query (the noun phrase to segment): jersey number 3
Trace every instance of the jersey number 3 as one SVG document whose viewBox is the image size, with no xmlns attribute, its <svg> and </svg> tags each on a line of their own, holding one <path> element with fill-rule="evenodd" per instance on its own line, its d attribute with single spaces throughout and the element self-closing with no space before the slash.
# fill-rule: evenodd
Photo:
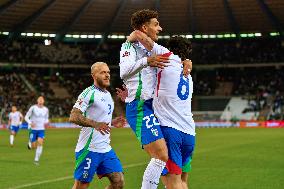
<svg viewBox="0 0 284 189">
<path fill-rule="evenodd" d="M 182 100 L 186 100 L 188 98 L 189 94 L 189 79 L 183 76 L 183 75 L 182 71 L 180 75 L 180 80 L 178 84 L 177 93 L 178 97 Z"/>
</svg>

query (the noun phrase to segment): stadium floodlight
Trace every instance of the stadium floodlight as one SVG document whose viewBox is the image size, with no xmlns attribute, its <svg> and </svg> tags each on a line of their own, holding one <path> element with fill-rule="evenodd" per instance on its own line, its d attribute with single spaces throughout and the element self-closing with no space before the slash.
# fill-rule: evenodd
<svg viewBox="0 0 284 189">
<path fill-rule="evenodd" d="M 250 33 L 246 36 L 250 37 L 254 37 L 255 36 L 254 33 Z"/>
<path fill-rule="evenodd" d="M 102 38 L 102 35 L 98 34 L 94 36 L 96 37 L 94 38 L 98 39 Z"/>
<path fill-rule="evenodd" d="M 186 35 L 186 38 L 192 39 L 194 37 L 191 35 Z"/>
<path fill-rule="evenodd" d="M 48 34 L 44 33 L 41 35 L 44 37 L 48 37 Z"/>
<path fill-rule="evenodd" d="M 27 33 L 27 36 L 30 37 L 34 36 L 34 34 L 32 33 Z"/>
<path fill-rule="evenodd" d="M 87 35 L 80 35 L 80 38 L 87 38 Z"/>
<path fill-rule="evenodd" d="M 21 33 L 21 36 L 26 36 L 28 34 L 24 33 Z"/>
<path fill-rule="evenodd" d="M 51 41 L 47 39 L 46 40 L 45 38 L 44 43 L 46 46 L 51 45 Z"/>
<path fill-rule="evenodd" d="M 123 39 L 127 37 L 124 35 L 118 35 L 119 40 L 120 39 Z"/>
<path fill-rule="evenodd" d="M 79 38 L 80 36 L 76 34 L 71 36 L 74 38 Z"/>
<path fill-rule="evenodd" d="M 281 34 L 278 32 L 270 32 L 270 36 L 279 36 Z"/>
<path fill-rule="evenodd" d="M 71 38 L 73 36 L 70 34 L 66 34 L 65 37 Z"/>
<path fill-rule="evenodd" d="M 219 34 L 218 33 L 217 38 L 223 38 L 225 36 L 223 34 Z"/>
<path fill-rule="evenodd" d="M 169 39 L 171 37 L 168 35 L 163 36 L 164 39 Z"/>
<path fill-rule="evenodd" d="M 49 34 L 49 37 L 56 37 L 56 34 Z"/>
<path fill-rule="evenodd" d="M 241 33 L 240 36 L 241 37 L 246 38 L 244 37 L 248 37 L 248 35 L 244 33 Z"/>
<path fill-rule="evenodd" d="M 236 38 L 236 34 L 231 34 L 231 38 Z"/>
<path fill-rule="evenodd" d="M 225 34 L 224 35 L 225 38 L 230 38 L 231 36 L 231 34 L 227 34 L 229 33 Z"/>
<path fill-rule="evenodd" d="M 255 33 L 253 34 L 257 37 L 261 37 L 263 35 L 260 33 Z"/>
<path fill-rule="evenodd" d="M 201 38 L 201 35 L 196 35 L 193 37 L 197 39 Z"/>
<path fill-rule="evenodd" d="M 210 36 L 209 34 L 209 38 L 213 38 L 211 39 L 216 38 L 216 35 L 211 34 Z"/>
<path fill-rule="evenodd" d="M 89 35 L 86 37 L 91 38 L 95 38 L 95 35 Z"/>
<path fill-rule="evenodd" d="M 202 35 L 202 38 L 206 38 L 205 39 L 209 37 L 208 35 Z"/>
<path fill-rule="evenodd" d="M 108 35 L 108 38 L 115 39 L 119 38 L 118 37 L 117 35 Z"/>
<path fill-rule="evenodd" d="M 36 33 L 33 35 L 37 37 L 41 36 L 41 33 Z"/>
<path fill-rule="evenodd" d="M 3 35 L 9 35 L 9 32 L 2 32 Z"/>
</svg>

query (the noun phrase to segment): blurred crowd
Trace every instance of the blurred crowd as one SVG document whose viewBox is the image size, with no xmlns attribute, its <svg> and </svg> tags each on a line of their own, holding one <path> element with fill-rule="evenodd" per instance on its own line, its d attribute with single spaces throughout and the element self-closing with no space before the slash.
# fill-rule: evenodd
<svg viewBox="0 0 284 189">
<path fill-rule="evenodd" d="M 31 63 L 50 63 L 87 64 L 97 60 L 105 61 L 113 65 L 117 65 L 119 61 L 119 53 L 121 45 L 124 42 L 120 40 L 108 40 L 100 45 L 98 49 L 99 41 L 81 43 L 83 42 L 67 42 L 63 43 L 59 42 L 53 42 L 49 45 L 45 45 L 42 41 L 35 41 L 23 40 L 21 41 L 15 41 L 9 42 L 3 40 L 0 44 L 0 61 L 8 62 Z M 193 50 L 192 59 L 195 64 L 217 64 L 240 63 L 258 63 L 279 62 L 284 61 L 284 42 L 278 39 L 243 39 L 241 40 L 219 40 L 209 41 L 201 40 L 192 42 Z M 158 42 L 165 46 L 166 46 L 167 40 L 162 40 Z"/>
<path fill-rule="evenodd" d="M 19 68 L 16 72 L 14 68 L 7 68 L 8 71 L 0 71 L 0 117 L 5 118 L 13 104 L 17 105 L 19 110 L 24 114 L 28 110 L 29 106 L 36 103 L 36 96 L 43 95 L 46 99 L 46 104 L 50 109 L 51 117 L 68 117 L 68 116 L 77 97 L 84 89 L 92 84 L 92 80 L 88 70 L 73 69 L 67 70 L 59 70 L 56 74 L 51 68 L 47 69 L 35 69 Z M 215 92 L 223 88 L 219 83 L 230 82 L 232 88 L 223 95 L 243 96 L 248 99 L 248 105 L 244 112 L 269 110 L 269 114 L 268 119 L 284 119 L 284 69 L 280 67 L 272 68 L 261 67 L 259 68 L 227 68 L 200 70 L 193 69 L 192 75 L 194 83 L 194 96 L 203 96 L 220 95 Z M 96 60 L 105 61 L 111 64 L 118 64 L 119 60 L 119 52 L 122 41 L 109 41 L 102 44 L 99 50 L 97 48 L 99 42 L 89 43 L 51 43 L 51 45 L 45 45 L 39 41 L 26 41 L 0 42 L 0 62 L 39 63 L 59 63 L 90 64 Z M 284 62 L 284 53 L 283 49 L 284 43 L 276 39 L 263 39 L 255 40 L 251 39 L 249 40 L 235 41 L 231 40 L 213 41 L 193 41 L 193 60 L 194 64 L 260 63 L 280 62 Z M 111 68 L 111 85 L 109 90 L 114 96 L 115 102 L 119 104 L 119 112 L 123 106 L 115 96 L 115 87 L 121 87 L 122 83 L 117 69 Z M 50 82 L 55 82 L 64 89 L 71 95 L 63 99 L 56 97 L 55 92 L 50 85 Z M 161 41 L 162 44 L 166 45 L 166 41 Z"/>
</svg>

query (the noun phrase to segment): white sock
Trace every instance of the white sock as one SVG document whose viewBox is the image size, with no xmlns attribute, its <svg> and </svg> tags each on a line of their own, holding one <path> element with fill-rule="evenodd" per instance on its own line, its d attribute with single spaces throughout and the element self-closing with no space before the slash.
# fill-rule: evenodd
<svg viewBox="0 0 284 189">
<path fill-rule="evenodd" d="M 35 161 L 39 161 L 39 159 L 42 153 L 43 146 L 37 146 L 36 152 L 35 155 Z"/>
<path fill-rule="evenodd" d="M 29 140 L 28 144 L 31 149 L 32 145 L 31 147 L 31 141 Z"/>
<path fill-rule="evenodd" d="M 160 177 L 163 170 L 166 164 L 167 163 L 158 159 L 152 158 L 147 167 L 145 171 L 144 172 L 143 178 L 142 185 L 141 189 L 157 189 L 159 182 Z"/>
<path fill-rule="evenodd" d="M 10 144 L 13 145 L 14 139 L 14 135 L 10 135 Z"/>
</svg>

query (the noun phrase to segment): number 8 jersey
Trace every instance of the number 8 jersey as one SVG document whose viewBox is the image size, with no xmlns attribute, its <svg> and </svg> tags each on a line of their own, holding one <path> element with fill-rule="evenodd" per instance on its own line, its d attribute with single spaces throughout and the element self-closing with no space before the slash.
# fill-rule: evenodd
<svg viewBox="0 0 284 189">
<path fill-rule="evenodd" d="M 158 69 L 156 86 L 153 104 L 155 114 L 160 122 L 161 126 L 165 126 L 170 127 L 191 135 L 195 136 L 195 124 L 192 116 L 191 109 L 191 102 L 193 90 L 193 82 L 191 76 L 185 77 L 183 75 L 183 67 L 181 59 L 178 56 L 171 53 L 167 53 L 163 55 L 169 57 L 170 63 L 168 66 L 163 69 Z"/>
</svg>

